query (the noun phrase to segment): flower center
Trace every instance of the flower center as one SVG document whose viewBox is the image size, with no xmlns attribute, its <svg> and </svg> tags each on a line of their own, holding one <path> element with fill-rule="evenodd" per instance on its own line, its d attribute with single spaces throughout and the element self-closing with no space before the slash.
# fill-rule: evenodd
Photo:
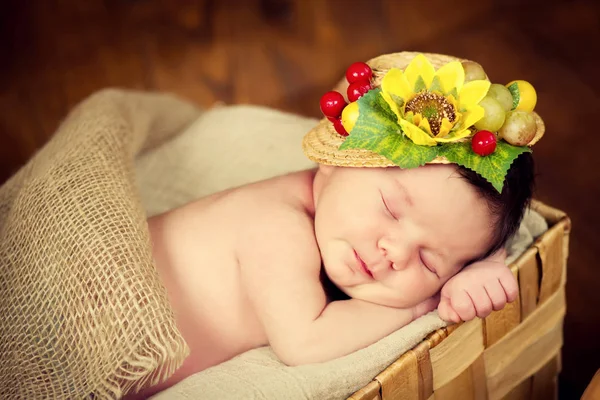
<svg viewBox="0 0 600 400">
<path fill-rule="evenodd" d="M 419 93 L 405 104 L 405 112 L 409 112 L 411 111 L 415 114 L 419 113 L 428 120 L 433 135 L 437 136 L 440 131 L 441 124 L 443 118 L 447 118 L 450 122 L 454 122 L 456 118 L 456 114 L 454 106 L 443 96 L 441 94 L 424 91 Z"/>
</svg>

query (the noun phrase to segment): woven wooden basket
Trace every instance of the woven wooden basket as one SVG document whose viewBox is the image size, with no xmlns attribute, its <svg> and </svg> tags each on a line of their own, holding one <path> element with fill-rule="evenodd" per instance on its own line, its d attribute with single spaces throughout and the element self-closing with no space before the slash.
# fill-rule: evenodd
<svg viewBox="0 0 600 400">
<path fill-rule="evenodd" d="M 354 400 L 431 399 L 544 399 L 557 399 L 557 376 L 561 368 L 560 350 L 563 342 L 562 329 L 565 312 L 565 289 L 570 221 L 566 214 L 535 200 L 532 207 L 548 221 L 549 230 L 540 237 L 510 266 L 519 283 L 520 293 L 518 300 L 484 319 L 478 319 L 441 329 L 428 336 L 425 340 L 402 356 L 365 386 L 348 398 Z"/>
</svg>

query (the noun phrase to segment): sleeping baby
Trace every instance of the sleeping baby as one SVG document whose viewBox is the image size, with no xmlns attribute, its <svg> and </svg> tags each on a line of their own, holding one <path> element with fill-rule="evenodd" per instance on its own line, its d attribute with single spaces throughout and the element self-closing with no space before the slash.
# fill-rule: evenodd
<svg viewBox="0 0 600 400">
<path fill-rule="evenodd" d="M 488 315 L 516 298 L 518 286 L 505 261 L 504 243 L 517 229 L 532 194 L 533 162 L 527 146 L 514 146 L 492 130 L 494 150 L 483 155 L 474 138 L 482 131 L 472 126 L 486 116 L 484 107 L 479 105 L 489 92 L 490 83 L 485 79 L 467 79 L 464 65 L 453 59 L 438 60 L 429 56 L 401 53 L 392 59 L 392 68 L 377 70 L 361 63 L 348 73 L 350 104 L 332 101 L 320 104 L 327 117 L 304 138 L 305 155 L 319 163 L 318 168 L 285 175 L 211 195 L 148 220 L 156 265 L 172 306 L 178 326 L 191 351 L 181 368 L 164 383 L 142 390 L 138 397 L 147 397 L 191 375 L 254 348 L 269 345 L 281 361 L 289 366 L 328 361 L 368 346 L 436 308 L 441 318 L 454 323 Z M 368 88 L 354 97 L 351 87 L 357 81 Z M 377 88 L 377 75 L 384 77 Z M 418 131 L 434 142 L 429 142 Z"/>
</svg>

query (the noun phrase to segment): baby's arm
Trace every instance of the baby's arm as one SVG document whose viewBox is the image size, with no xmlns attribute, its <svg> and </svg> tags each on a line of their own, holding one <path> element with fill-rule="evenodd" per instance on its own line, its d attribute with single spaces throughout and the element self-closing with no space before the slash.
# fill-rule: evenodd
<svg viewBox="0 0 600 400">
<path fill-rule="evenodd" d="M 432 299 L 411 309 L 399 309 L 382 306 L 355 299 L 326 303 L 326 297 L 319 280 L 319 274 L 321 262 L 311 223 L 307 218 L 300 215 L 275 215 L 279 212 L 271 212 L 271 221 L 281 220 L 286 222 L 278 227 L 276 222 L 270 222 L 268 228 L 258 227 L 252 238 L 241 247 L 239 257 L 243 282 L 255 310 L 264 327 L 270 344 L 279 358 L 288 365 L 296 365 L 325 361 L 345 355 L 369 345 L 407 324 L 417 317 L 435 309 L 437 301 Z"/>
<path fill-rule="evenodd" d="M 486 259 L 472 264 L 466 267 L 446 283 L 441 290 L 441 299 L 438 308 L 438 312 L 441 318 L 450 322 L 468 321 L 476 317 L 485 318 L 494 310 L 501 310 L 507 303 L 516 300 L 518 293 L 518 285 L 509 267 L 505 265 L 506 251 L 502 249 Z"/>
</svg>

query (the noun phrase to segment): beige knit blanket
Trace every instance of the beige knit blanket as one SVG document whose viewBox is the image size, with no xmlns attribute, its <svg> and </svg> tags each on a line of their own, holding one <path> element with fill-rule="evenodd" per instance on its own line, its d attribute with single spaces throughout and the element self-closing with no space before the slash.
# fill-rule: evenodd
<svg viewBox="0 0 600 400">
<path fill-rule="evenodd" d="M 188 351 L 175 327 L 164 290 L 153 267 L 145 218 L 210 193 L 276 175 L 313 166 L 301 153 L 300 138 L 316 121 L 259 107 L 241 106 L 216 108 L 202 114 L 192 106 L 170 96 L 111 90 L 100 92 L 77 107 L 62 124 L 51 141 L 0 190 L 0 398 L 82 398 L 94 392 L 99 398 L 118 397 L 134 385 L 165 378 L 156 372 L 159 365 L 168 365 L 165 375 L 176 369 Z M 291 368 L 280 364 L 269 348 L 256 349 L 195 375 L 156 396 L 160 399 L 237 399 L 241 398 L 330 399 L 344 398 L 363 385 L 405 351 L 417 344 L 426 334 L 444 324 L 433 312 L 365 349 L 330 362 Z M 514 257 L 546 228 L 538 215 L 530 212 L 511 248 Z"/>
</svg>

